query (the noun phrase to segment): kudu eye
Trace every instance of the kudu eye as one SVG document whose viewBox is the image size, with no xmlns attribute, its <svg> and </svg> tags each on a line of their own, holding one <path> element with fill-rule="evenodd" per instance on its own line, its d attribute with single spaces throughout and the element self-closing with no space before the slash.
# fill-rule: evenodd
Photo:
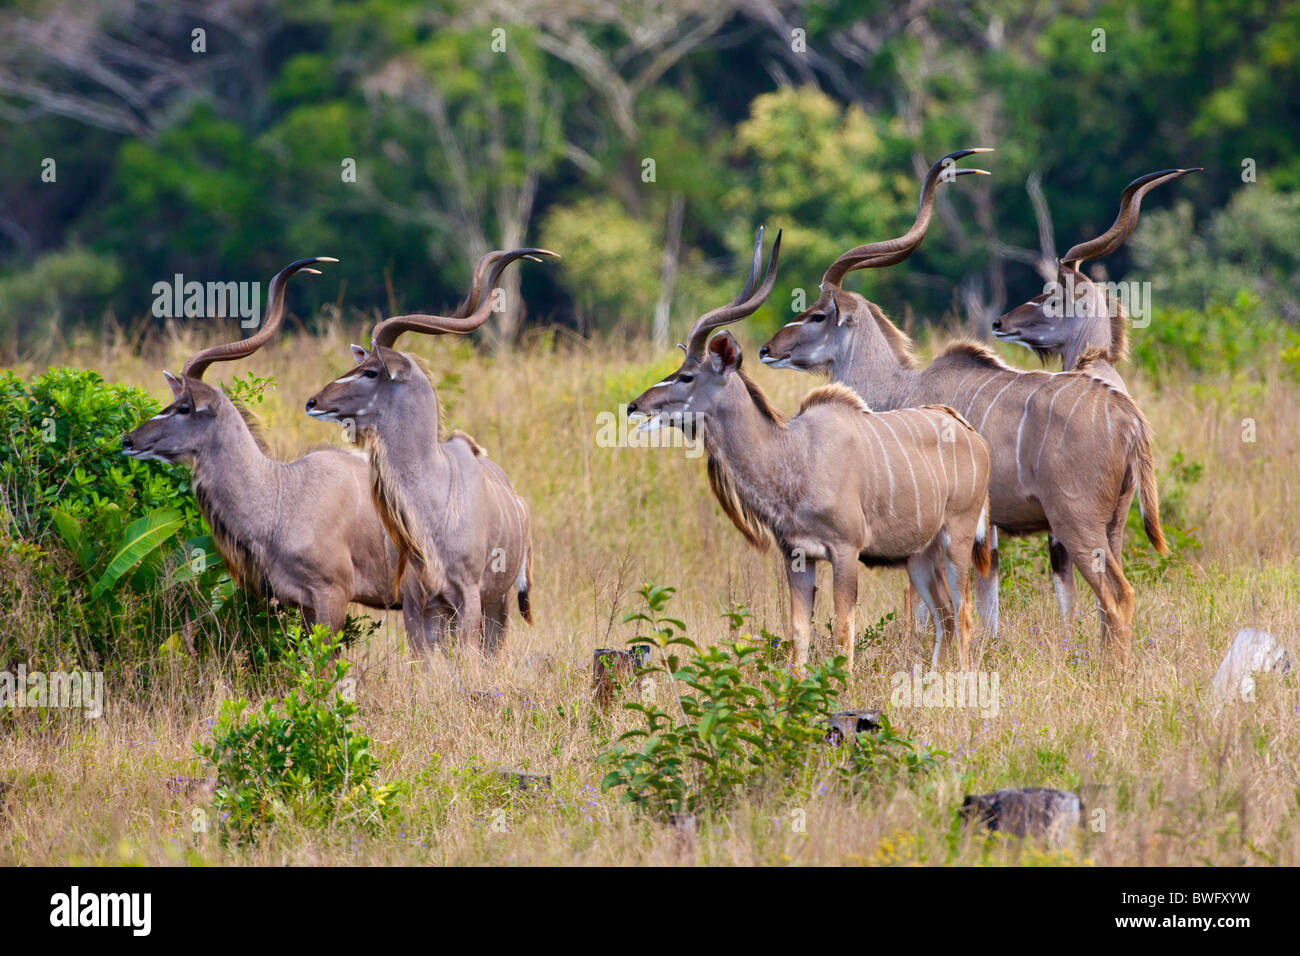
<svg viewBox="0 0 1300 956">
<path fill-rule="evenodd" d="M 826 317 L 825 313 L 818 313 L 810 317 L 810 320 L 815 323 L 820 323 L 825 321 Z"/>
<path fill-rule="evenodd" d="M 189 405 L 183 405 L 177 408 L 177 413 L 182 415 L 186 415 L 190 414 L 192 410 Z"/>
<path fill-rule="evenodd" d="M 693 381 L 695 375 L 691 374 L 682 374 L 677 377 L 677 382 L 684 384 L 688 384 Z"/>
<path fill-rule="evenodd" d="M 368 369 L 364 373 L 366 378 L 372 379 L 377 378 L 378 374 L 377 370 L 372 369 Z"/>
</svg>

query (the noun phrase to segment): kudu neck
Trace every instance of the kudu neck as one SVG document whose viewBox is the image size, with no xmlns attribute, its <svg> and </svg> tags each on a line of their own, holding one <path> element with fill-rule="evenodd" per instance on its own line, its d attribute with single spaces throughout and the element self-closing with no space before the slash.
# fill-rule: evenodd
<svg viewBox="0 0 1300 956">
<path fill-rule="evenodd" d="M 1101 314 L 1076 317 L 1073 322 L 1073 328 L 1060 354 L 1064 369 L 1073 369 L 1085 352 L 1098 350 L 1109 356 L 1113 346 L 1110 318 L 1104 310 L 1107 304 L 1103 299 L 1095 303 L 1101 307 Z"/>
<path fill-rule="evenodd" d="M 282 464 L 269 457 L 262 448 L 238 410 L 226 399 L 218 409 L 216 426 L 195 456 L 193 463 L 194 483 L 198 499 L 209 521 L 213 523 L 214 514 L 218 514 L 224 524 L 245 525 L 262 514 L 268 489 L 274 488 Z"/>
<path fill-rule="evenodd" d="M 788 431 L 778 414 L 770 409 L 764 395 L 738 374 L 733 374 L 727 384 L 720 399 L 705 419 L 704 442 L 707 453 L 732 475 L 739 486 L 770 502 L 780 497 L 781 483 L 773 479 L 785 473 L 787 468 L 772 466 L 790 461 Z"/>
<path fill-rule="evenodd" d="M 873 411 L 886 411 L 908 406 L 920 372 L 905 362 L 890 344 L 876 319 L 870 313 L 859 315 L 840 354 L 831 363 L 830 378 L 834 382 L 846 385 L 858 393 Z"/>
<path fill-rule="evenodd" d="M 365 428 L 365 437 L 368 443 L 378 446 L 382 453 L 386 471 L 396 478 L 426 484 L 431 480 L 436 481 L 446 470 L 446 454 L 439 440 L 441 432 L 440 410 L 436 395 L 431 385 L 422 376 L 404 385 L 400 397 L 380 404 L 381 410 L 374 423 Z"/>
</svg>

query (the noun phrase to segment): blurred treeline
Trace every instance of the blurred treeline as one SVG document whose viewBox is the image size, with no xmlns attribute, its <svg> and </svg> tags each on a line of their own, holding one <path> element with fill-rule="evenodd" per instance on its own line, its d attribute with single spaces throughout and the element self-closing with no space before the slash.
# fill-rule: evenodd
<svg viewBox="0 0 1300 956">
<path fill-rule="evenodd" d="M 998 152 L 964 161 L 994 172 L 943 187 L 937 219 L 922 250 L 904 265 L 853 279 L 898 317 L 920 323 L 948 315 L 981 332 L 991 317 L 1041 290 L 1044 263 L 1111 224 L 1121 188 L 1138 174 L 1175 165 L 1206 168 L 1148 196 L 1138 236 L 1102 266 L 1110 276 L 1153 280 L 1162 306 L 1200 308 L 1247 288 L 1273 315 L 1300 320 L 1300 4 L 1259 0 L 987 0 L 967 3 L 938 0 L 461 1 L 17 0 L 0 5 L 0 359 L 36 354 L 53 339 L 108 322 L 140 328 L 161 280 L 262 281 L 295 257 L 330 254 L 343 260 L 319 279 L 294 285 L 294 309 L 305 316 L 334 303 L 342 317 L 449 307 L 465 292 L 471 260 L 487 248 L 537 243 L 564 253 L 563 262 L 512 270 L 527 306 L 491 324 L 500 338 L 543 324 L 650 332 L 658 314 L 675 335 L 699 311 L 735 294 L 756 225 L 785 229 L 782 280 L 761 321 L 775 324 L 844 248 L 904 231 L 914 214 L 919 176 L 936 157 L 963 146 L 995 146 Z"/>
</svg>

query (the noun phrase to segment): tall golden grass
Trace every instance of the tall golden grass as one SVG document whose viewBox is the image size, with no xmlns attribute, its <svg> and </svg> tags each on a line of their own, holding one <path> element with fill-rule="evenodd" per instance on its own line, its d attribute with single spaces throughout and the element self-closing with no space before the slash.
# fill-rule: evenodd
<svg viewBox="0 0 1300 956">
<path fill-rule="evenodd" d="M 622 342 L 580 342 L 542 333 L 510 351 L 488 356 L 462 340 L 408 336 L 402 346 L 424 358 L 440 383 L 449 425 L 469 431 L 505 468 L 535 513 L 535 627 L 513 615 L 506 650 L 496 661 L 461 652 L 424 666 L 409 659 L 397 614 L 367 645 L 352 648 L 362 728 L 373 737 L 386 779 L 414 781 L 398 823 L 375 834 L 308 831 L 284 824 L 249 851 L 225 850 L 213 827 L 193 832 L 209 805 L 203 784 L 168 785 L 172 777 L 201 777 L 191 744 L 207 736 L 221 700 L 251 687 L 240 661 L 170 660 L 144 692 L 112 687 L 103 719 L 21 712 L 0 741 L 0 778 L 15 784 L 0 818 L 0 864 L 174 863 L 901 864 L 913 863 L 1300 864 L 1300 701 L 1294 680 L 1261 680 L 1258 701 L 1214 708 L 1209 682 L 1237 628 L 1264 627 L 1299 651 L 1300 513 L 1292 479 L 1300 472 L 1300 386 L 1266 369 L 1250 380 L 1214 383 L 1171 373 L 1158 393 L 1127 368 L 1131 392 L 1154 424 L 1161 491 L 1201 544 L 1160 575 L 1138 575 L 1132 669 L 1118 676 L 1101 653 L 1092 596 L 1080 581 L 1080 618 L 1069 628 L 1059 621 L 1046 572 L 1045 541 L 1007 545 L 1000 641 L 977 640 L 976 668 L 998 674 L 1002 701 L 996 718 L 957 708 L 895 708 L 894 724 L 915 738 L 952 754 L 927 782 L 854 800 L 830 790 L 797 808 L 756 801 L 704 826 L 693 849 L 602 792 L 595 758 L 632 720 L 625 714 L 599 717 L 590 699 L 591 651 L 624 643 L 634 632 L 620 621 L 646 580 L 678 587 L 672 608 L 702 644 L 726 635 L 718 613 L 735 602 L 750 608 L 753 628 L 787 633 L 783 576 L 775 560 L 749 549 L 709 496 L 702 463 L 678 451 L 598 447 L 596 420 L 675 367 L 678 355 Z M 351 364 L 345 335 L 337 327 L 318 336 L 291 334 L 248 361 L 212 369 L 211 380 L 252 369 L 277 381 L 262 408 L 272 452 L 283 459 L 340 436 L 302 413 L 303 399 Z M 989 838 L 956 826 L 954 812 L 966 792 L 1035 785 L 1082 790 L 1088 823 L 1063 851 Z M 146 389 L 166 401 L 160 368 L 177 370 L 199 341 L 176 336 L 145 344 L 85 342 L 54 358 Z M 897 622 L 861 650 L 846 705 L 887 705 L 891 676 L 923 662 L 923 646 Z M 471 784 L 470 765 L 551 773 L 552 793 L 504 800 L 506 833 L 492 829 L 494 809 Z M 858 630 L 901 608 L 902 573 L 863 571 Z M 780 407 L 792 410 L 813 379 L 759 367 L 751 341 L 747 368 Z M 510 710 L 487 710 L 468 696 L 474 690 L 499 691 Z M 1172 467 L 1176 456 L 1205 465 L 1198 482 Z M 830 612 L 823 588 L 816 616 L 821 641 Z M 804 833 L 791 828 L 797 809 L 807 817 Z"/>
</svg>

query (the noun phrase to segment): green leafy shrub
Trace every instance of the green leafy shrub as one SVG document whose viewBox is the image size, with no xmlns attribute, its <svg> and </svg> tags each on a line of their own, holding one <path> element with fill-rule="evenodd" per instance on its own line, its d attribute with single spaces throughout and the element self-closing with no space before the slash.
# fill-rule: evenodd
<svg viewBox="0 0 1300 956">
<path fill-rule="evenodd" d="M 342 639 L 320 624 L 306 634 L 296 625 L 289 632 L 294 682 L 288 693 L 278 701 L 267 700 L 260 710 L 251 710 L 247 698 L 224 701 L 210 744 L 195 743 L 195 750 L 217 773 L 214 801 L 223 840 L 251 842 L 272 822 L 289 819 L 311 826 L 342 824 L 373 827 L 389 815 L 399 787 L 377 783 L 380 765 L 371 752 L 371 740 L 352 725 L 358 707 L 341 685 L 351 665 L 341 657 Z"/>
<path fill-rule="evenodd" d="M 649 585 L 639 590 L 647 608 L 624 617 L 649 627 L 650 635 L 637 635 L 630 644 L 650 644 L 659 651 L 659 662 L 638 669 L 638 676 L 658 675 L 672 688 L 674 699 L 668 711 L 653 702 L 628 702 L 624 708 L 640 715 L 644 725 L 625 732 L 598 760 L 608 768 L 601 789 L 621 789 L 620 801 L 633 804 L 641 813 L 662 820 L 675 813 L 722 812 L 744 794 L 784 797 L 808 793 L 820 772 L 855 790 L 898 774 L 920 773 L 933 767 L 938 753 L 918 747 L 886 725 L 881 734 L 859 734 L 849 745 L 831 749 L 826 740 L 829 721 L 847 677 L 843 656 L 820 662 L 801 679 L 773 660 L 769 640 L 740 635 L 720 645 L 701 648 L 685 636 L 682 622 L 664 613 L 674 588 Z M 735 627 L 748 615 L 734 608 L 723 616 Z"/>
<path fill-rule="evenodd" d="M 1245 290 L 1227 297 L 1216 297 L 1202 307 L 1173 307 L 1156 309 L 1148 327 L 1133 330 L 1130 337 L 1132 361 L 1147 376 L 1159 383 L 1170 369 L 1184 369 L 1208 375 L 1261 374 L 1274 359 L 1289 377 L 1300 379 L 1300 331 L 1263 306 L 1257 297 Z"/>
<path fill-rule="evenodd" d="M 228 646 L 237 640 L 255 665 L 273 662 L 283 654 L 286 628 L 279 611 L 241 593 L 226 571 L 194 501 L 189 471 L 183 466 L 128 458 L 120 454 L 121 436 L 158 411 L 158 404 L 140 389 L 105 381 L 94 372 L 55 367 L 28 383 L 9 372 L 0 374 L 0 428 L 8 439 L 0 445 L 0 560 L 6 573 L 0 576 L 0 660 L 74 660 L 94 665 L 147 663 L 159 645 L 183 631 L 195 647 Z M 257 402 L 270 380 L 251 377 L 237 381 L 232 392 L 245 401 Z M 364 629 L 353 621 L 347 632 L 350 640 Z"/>
</svg>

